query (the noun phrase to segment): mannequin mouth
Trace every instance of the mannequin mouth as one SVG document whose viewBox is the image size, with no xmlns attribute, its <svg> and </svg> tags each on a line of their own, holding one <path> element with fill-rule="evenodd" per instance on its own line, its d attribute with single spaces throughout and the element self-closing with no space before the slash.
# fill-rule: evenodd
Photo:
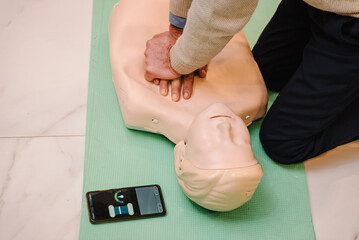
<svg viewBox="0 0 359 240">
<path fill-rule="evenodd" d="M 212 119 L 221 117 L 232 118 L 231 116 L 225 115 L 215 115 L 217 116 L 213 116 L 208 119 Z"/>
</svg>

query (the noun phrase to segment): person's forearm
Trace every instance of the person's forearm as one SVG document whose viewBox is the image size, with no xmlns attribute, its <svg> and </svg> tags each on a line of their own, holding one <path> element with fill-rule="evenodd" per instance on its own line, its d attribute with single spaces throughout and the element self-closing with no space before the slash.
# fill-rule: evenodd
<svg viewBox="0 0 359 240">
<path fill-rule="evenodd" d="M 182 35 L 177 41 L 170 51 L 170 59 L 172 67 L 175 71 L 181 74 L 187 74 L 207 64 L 213 57 L 219 53 L 233 36 L 235 34 L 240 31 L 249 20 L 259 0 L 193 0 L 187 16 L 186 26 Z"/>
</svg>

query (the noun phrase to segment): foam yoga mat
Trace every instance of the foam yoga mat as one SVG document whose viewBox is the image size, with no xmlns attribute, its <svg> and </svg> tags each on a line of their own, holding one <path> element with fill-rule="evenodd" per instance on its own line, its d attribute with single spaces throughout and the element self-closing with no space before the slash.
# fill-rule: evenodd
<svg viewBox="0 0 359 240">
<path fill-rule="evenodd" d="M 305 172 L 303 164 L 288 166 L 279 165 L 271 161 L 262 149 L 258 136 L 261 121 L 255 122 L 250 128 L 252 144 L 256 156 L 263 167 L 264 174 L 261 182 L 252 199 L 240 208 L 231 212 L 223 213 L 214 212 L 204 209 L 193 203 L 185 196 L 177 182 L 174 167 L 173 144 L 163 136 L 127 129 L 124 124 L 113 84 L 110 63 L 108 37 L 108 27 L 109 17 L 116 0 L 94 0 L 93 9 L 93 19 L 87 119 L 86 149 L 84 175 L 83 203 L 80 235 L 80 239 L 198 239 L 314 239 L 314 232 L 311 218 Z M 151 218 L 94 225 L 89 222 L 85 194 L 88 191 L 142 185 L 159 184 L 162 188 L 167 211 L 167 215 L 163 217 Z M 270 18 L 278 4 L 278 0 L 261 0 L 255 14 L 245 30 L 252 47 L 263 28 Z M 274 100 L 275 94 L 270 93 L 270 102 Z"/>
</svg>

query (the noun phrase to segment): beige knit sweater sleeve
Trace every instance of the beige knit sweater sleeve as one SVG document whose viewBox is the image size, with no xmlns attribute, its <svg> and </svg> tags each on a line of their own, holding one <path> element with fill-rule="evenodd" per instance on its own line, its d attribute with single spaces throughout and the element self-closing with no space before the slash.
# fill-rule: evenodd
<svg viewBox="0 0 359 240">
<path fill-rule="evenodd" d="M 175 15 L 183 18 L 187 18 L 187 14 L 192 2 L 192 0 L 170 0 L 170 9 L 169 9 L 171 13 Z"/>
<path fill-rule="evenodd" d="M 187 22 L 182 35 L 177 41 L 170 51 L 170 58 L 171 64 L 174 70 L 181 74 L 188 74 L 205 65 L 215 56 L 219 53 L 234 35 L 242 29 L 249 20 L 257 5 L 258 0 L 195 0 L 191 1 L 181 0 L 171 0 L 170 11 L 176 16 L 186 17 L 184 12 L 188 6 Z M 186 3 L 184 8 L 181 4 Z"/>
</svg>

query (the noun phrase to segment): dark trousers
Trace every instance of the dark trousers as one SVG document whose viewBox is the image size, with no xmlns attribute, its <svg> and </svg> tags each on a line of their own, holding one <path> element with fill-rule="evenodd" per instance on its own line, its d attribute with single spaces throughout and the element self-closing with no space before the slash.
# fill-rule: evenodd
<svg viewBox="0 0 359 240">
<path fill-rule="evenodd" d="M 260 133 L 261 142 L 268 155 L 275 161 L 286 164 L 300 162 L 318 155 L 331 149 L 359 138 L 359 19 L 322 11 L 309 6 L 301 0 L 282 0 L 275 14 L 261 35 L 253 50 L 254 57 L 258 64 L 268 89 L 280 92 L 278 96 L 263 121 Z"/>
</svg>

